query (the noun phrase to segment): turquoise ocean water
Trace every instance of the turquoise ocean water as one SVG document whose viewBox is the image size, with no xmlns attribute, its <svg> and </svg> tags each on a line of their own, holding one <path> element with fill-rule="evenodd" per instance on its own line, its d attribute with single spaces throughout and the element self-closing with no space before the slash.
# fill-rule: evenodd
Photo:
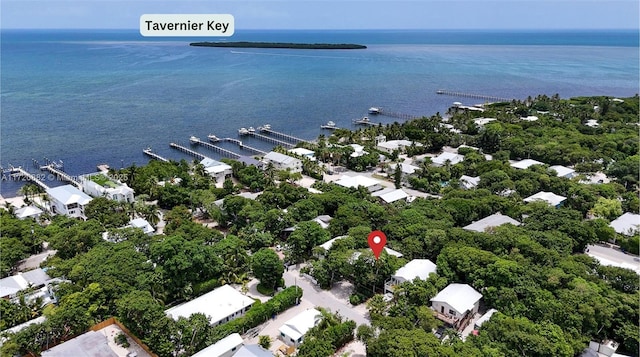
<svg viewBox="0 0 640 357">
<path fill-rule="evenodd" d="M 639 51 L 637 31 L 494 32 L 436 31 L 239 31 L 229 40 L 348 43 L 366 44 L 367 50 L 310 50 L 195 48 L 187 44 L 204 39 L 166 38 L 144 38 L 135 30 L 40 31 L 30 30 L 3 30 L 0 34 L 0 165 L 32 167 L 33 158 L 43 165 L 45 158 L 64 161 L 66 171 L 72 174 L 93 172 L 98 163 L 107 163 L 113 167 L 147 163 L 141 151 L 147 147 L 171 159 L 188 158 L 167 146 L 172 141 L 188 145 L 189 135 L 195 135 L 205 139 L 207 134 L 236 137 L 238 128 L 270 123 L 274 129 L 309 139 L 315 138 L 322 132 L 319 126 L 331 120 L 341 127 L 351 127 L 351 120 L 365 115 L 369 106 L 379 106 L 391 111 L 417 115 L 428 115 L 445 111 L 454 100 L 476 105 L 478 100 L 437 95 L 436 90 L 443 89 L 520 99 L 541 94 L 568 97 L 582 95 L 631 96 L 639 92 Z M 3 180 L 1 189 L 2 195 L 12 195 L 20 186 L 15 182 Z M 267 149 L 271 144 L 247 139 L 251 145 Z M 389 124 L 396 119 L 379 116 L 375 120 Z M 216 154 L 197 149 L 216 159 Z"/>
</svg>

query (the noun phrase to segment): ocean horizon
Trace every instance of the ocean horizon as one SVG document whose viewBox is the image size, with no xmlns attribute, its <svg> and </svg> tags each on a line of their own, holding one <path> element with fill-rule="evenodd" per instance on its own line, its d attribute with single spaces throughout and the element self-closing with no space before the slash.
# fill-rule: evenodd
<svg viewBox="0 0 640 357">
<path fill-rule="evenodd" d="M 188 146 L 189 136 L 194 135 L 206 140 L 207 134 L 235 138 L 239 127 L 259 126 L 268 123 L 276 130 L 309 139 L 325 133 L 319 126 L 331 120 L 340 127 L 353 128 L 350 121 L 367 115 L 368 107 L 377 106 L 389 111 L 419 116 L 445 112 L 454 100 L 472 105 L 482 101 L 435 94 L 440 89 L 518 99 L 544 94 L 564 97 L 600 95 L 627 97 L 639 93 L 639 73 L 638 32 L 633 30 L 508 31 L 424 30 L 237 30 L 231 38 L 144 38 L 135 30 L 0 30 L 0 68 L 0 166 L 21 166 L 35 172 L 34 161 L 43 166 L 45 158 L 64 161 L 65 171 L 72 175 L 95 172 L 98 164 L 106 163 L 115 168 L 149 162 L 141 151 L 148 147 L 170 159 L 193 159 L 169 147 L 169 141 Z M 204 40 L 327 43 L 353 43 L 367 45 L 365 50 L 243 49 L 189 47 L 189 42 Z M 11 180 L 2 180 L 0 191 L 2 195 L 13 196 L 22 184 Z M 248 145 L 269 149 L 271 144 L 247 138 Z M 400 120 L 378 115 L 372 120 L 385 124 Z M 217 159 L 216 154 L 198 146 L 197 151 Z M 226 146 L 239 153 L 238 147 Z"/>
</svg>

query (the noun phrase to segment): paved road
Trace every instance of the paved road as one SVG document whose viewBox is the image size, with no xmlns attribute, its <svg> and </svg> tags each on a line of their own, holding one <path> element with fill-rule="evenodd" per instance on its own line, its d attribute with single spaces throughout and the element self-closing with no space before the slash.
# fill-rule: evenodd
<svg viewBox="0 0 640 357">
<path fill-rule="evenodd" d="M 624 253 L 617 249 L 599 245 L 589 245 L 586 254 L 595 258 L 603 265 L 613 265 L 634 270 L 640 274 L 640 259 L 636 256 Z"/>
<path fill-rule="evenodd" d="M 18 271 L 26 271 L 34 269 L 40 267 L 40 264 L 50 256 L 54 255 L 58 251 L 54 250 L 49 250 L 42 253 L 35 255 L 33 255 L 19 262 L 17 268 Z"/>
<path fill-rule="evenodd" d="M 285 284 L 289 286 L 296 284 L 304 290 L 302 299 L 309 302 L 315 306 L 319 306 L 338 313 L 345 318 L 355 321 L 358 325 L 363 324 L 371 325 L 369 319 L 365 317 L 364 307 L 360 306 L 355 308 L 349 304 L 347 304 L 334 296 L 331 292 L 323 290 L 313 284 L 307 279 L 299 275 L 299 271 L 293 265 L 284 274 Z"/>
</svg>

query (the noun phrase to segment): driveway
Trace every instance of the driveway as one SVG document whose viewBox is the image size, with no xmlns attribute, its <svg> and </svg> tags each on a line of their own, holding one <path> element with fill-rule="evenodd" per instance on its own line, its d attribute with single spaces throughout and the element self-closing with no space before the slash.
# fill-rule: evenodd
<svg viewBox="0 0 640 357">
<path fill-rule="evenodd" d="M 306 278 L 301 276 L 298 269 L 295 265 L 289 266 L 289 271 L 285 271 L 284 276 L 286 286 L 296 285 L 302 288 L 304 292 L 302 300 L 309 302 L 315 306 L 322 307 L 335 313 L 339 313 L 343 317 L 354 321 L 359 325 L 363 324 L 370 325 L 370 321 L 366 316 L 366 307 L 362 304 L 355 307 L 348 303 L 348 299 L 352 289 L 351 283 L 343 282 L 338 284 L 330 291 L 324 290 L 315 285 Z"/>
</svg>

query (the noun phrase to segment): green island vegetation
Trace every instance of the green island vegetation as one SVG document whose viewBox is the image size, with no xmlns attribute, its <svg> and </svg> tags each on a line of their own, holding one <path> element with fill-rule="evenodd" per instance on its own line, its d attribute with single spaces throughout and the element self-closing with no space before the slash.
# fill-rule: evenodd
<svg viewBox="0 0 640 357">
<path fill-rule="evenodd" d="M 352 44 L 340 44 L 318 43 L 294 43 L 272 42 L 258 42 L 240 41 L 238 42 L 198 42 L 190 43 L 190 46 L 205 47 L 215 47 L 238 48 L 274 48 L 297 49 L 366 49 L 366 45 Z"/>
<path fill-rule="evenodd" d="M 90 180 L 96 183 L 101 186 L 110 188 L 114 188 L 118 185 L 112 180 L 110 178 L 103 174 L 97 174 L 99 175 L 94 175 L 90 176 Z"/>
<path fill-rule="evenodd" d="M 639 213 L 638 96 L 615 100 L 605 96 L 564 99 L 544 96 L 486 106 L 484 113 L 450 109 L 447 122 L 460 132 L 444 129 L 441 115 L 350 131 L 338 128 L 332 135 L 301 146 L 314 150 L 317 161 L 304 160 L 305 175 L 322 177 L 325 164 L 363 172 L 370 171 L 394 184 L 424 192 L 426 197 L 384 204 L 364 187 L 348 188 L 320 181 L 314 183 L 315 193 L 297 184 L 302 175 L 276 170 L 270 164 L 263 170 L 232 161 L 233 177 L 217 188 L 200 163 L 151 161 L 147 165 L 126 167 L 117 172 L 138 195 L 135 203 L 119 203 L 96 197 L 86 209 L 87 221 L 47 215 L 37 221 L 15 219 L 11 208 L 0 211 L 0 275 L 13 275 L 17 261 L 42 250 L 43 241 L 58 252 L 42 264 L 50 276 L 68 279 L 57 290 L 58 303 L 42 307 L 37 303 L 0 301 L 0 329 L 5 329 L 42 315 L 47 321 L 6 336 L 1 355 L 36 355 L 48 346 L 84 332 L 91 326 L 114 315 L 159 356 L 189 356 L 233 332 L 245 332 L 304 299 L 302 288 L 289 287 L 276 293 L 268 302 L 254 304 L 245 316 L 215 327 L 200 313 L 174 321 L 163 311 L 228 283 L 243 285 L 255 276 L 270 292 L 279 285 L 285 273 L 270 249 L 284 243 L 285 264 L 301 263 L 303 272 L 312 276 L 320 287 L 327 289 L 344 280 L 353 284 L 352 304 L 366 304 L 371 325 L 359 325 L 324 308 L 322 321 L 308 333 L 298 351 L 299 356 L 329 356 L 355 338 L 365 343 L 368 357 L 437 356 L 578 356 L 591 341 L 614 340 L 621 344 L 617 352 L 638 357 L 640 296 L 638 275 L 633 270 L 603 265 L 583 252 L 588 244 L 612 243 L 637 256 L 640 234 L 620 235 L 608 224 L 624 212 Z M 467 283 L 483 295 L 482 304 L 499 312 L 463 341 L 458 332 L 443 325 L 428 306 L 429 299 L 450 283 Z M 426 279 L 397 284 L 390 299 L 383 299 L 384 284 L 399 267 L 416 258 L 429 259 L 437 264 L 437 273 Z M 460 228 L 499 211 L 517 220 L 522 225 L 503 225 L 480 233 Z M 385 252 L 376 261 L 367 246 L 367 234 L 376 228 L 386 232 L 389 247 L 405 254 L 401 259 Z M 548 165 L 573 165 L 578 175 L 570 179 L 558 176 L 543 164 L 520 170 L 512 167 L 509 160 L 532 158 Z M 464 144 L 478 148 L 459 149 L 465 161 L 434 167 L 429 155 Z M 403 152 L 384 153 L 388 159 L 380 162 L 375 137 L 415 141 Z M 146 217 L 154 227 L 163 221 L 163 233 L 149 236 L 134 228 L 121 228 L 134 216 Z M 542 190 L 568 198 L 558 209 L 541 202 L 524 203 L 522 199 Z M 413 175 L 398 178 L 392 173 L 407 156 L 419 167 Z M 481 178 L 476 188 L 466 190 L 459 181 L 462 174 Z M 333 217 L 326 230 L 312 220 L 321 214 Z M 369 154 L 352 158 L 353 148 L 347 144 L 361 144 Z M 605 173 L 610 181 L 586 183 L 594 172 Z M 238 192 L 262 192 L 255 200 L 239 196 Z M 473 121 L 479 117 L 497 119 L 480 127 Z M 328 251 L 318 245 L 341 235 Z M 532 115 L 539 117 L 534 122 L 520 119 Z M 297 227 L 288 236 L 283 233 L 287 227 Z M 25 188 L 24 196 L 39 194 Z M 599 126 L 584 125 L 594 119 Z M 107 230 L 111 241 L 101 238 Z"/>
</svg>

